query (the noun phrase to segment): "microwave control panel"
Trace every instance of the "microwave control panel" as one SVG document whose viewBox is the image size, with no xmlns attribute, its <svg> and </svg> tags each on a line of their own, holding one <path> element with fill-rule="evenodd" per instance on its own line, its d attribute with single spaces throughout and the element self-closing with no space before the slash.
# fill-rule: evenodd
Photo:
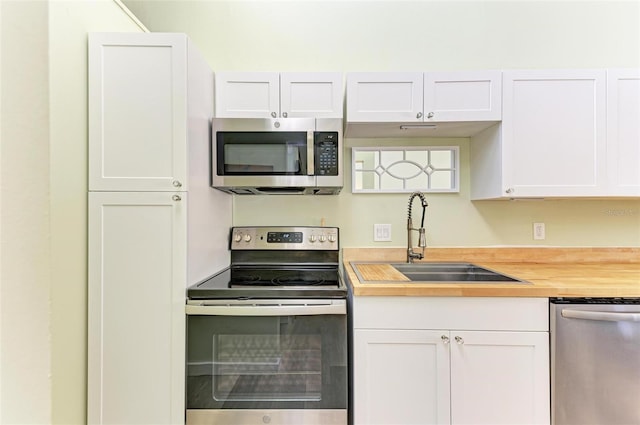
<svg viewBox="0 0 640 425">
<path fill-rule="evenodd" d="M 338 176 L 338 162 L 339 158 L 338 145 L 338 132 L 315 132 L 314 137 L 315 176 Z"/>
</svg>

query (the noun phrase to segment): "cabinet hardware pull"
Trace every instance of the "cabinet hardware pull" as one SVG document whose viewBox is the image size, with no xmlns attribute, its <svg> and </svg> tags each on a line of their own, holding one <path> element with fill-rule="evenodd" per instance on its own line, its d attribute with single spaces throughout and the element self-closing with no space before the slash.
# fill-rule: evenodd
<svg viewBox="0 0 640 425">
<path fill-rule="evenodd" d="M 282 115 L 285 119 L 286 118 L 288 117 L 288 113 L 287 112 L 283 112 Z"/>
<path fill-rule="evenodd" d="M 450 340 L 446 335 L 442 335 L 441 338 L 442 342 L 446 345 L 449 344 Z"/>
<path fill-rule="evenodd" d="M 177 180 L 173 180 L 172 185 L 175 187 L 180 187 L 182 186 L 181 182 Z"/>
<path fill-rule="evenodd" d="M 514 189 L 512 188 L 508 188 L 507 190 L 506 188 L 506 193 L 509 194 L 513 193 L 514 191 Z"/>
<path fill-rule="evenodd" d="M 460 345 L 464 344 L 464 342 L 463 338 L 459 336 L 455 336 L 455 338 L 454 338 L 457 344 L 458 343 Z"/>
<path fill-rule="evenodd" d="M 172 198 L 173 201 L 181 201 L 181 197 L 178 195 L 173 195 Z"/>
<path fill-rule="evenodd" d="M 271 115 L 273 118 L 276 118 L 277 116 L 276 112 L 272 112 Z"/>
<path fill-rule="evenodd" d="M 422 118 L 423 114 L 422 112 L 418 112 L 416 116 L 417 119 Z"/>
<path fill-rule="evenodd" d="M 433 112 L 429 112 L 427 115 L 427 118 L 432 118 L 434 117 L 434 113 Z"/>
</svg>

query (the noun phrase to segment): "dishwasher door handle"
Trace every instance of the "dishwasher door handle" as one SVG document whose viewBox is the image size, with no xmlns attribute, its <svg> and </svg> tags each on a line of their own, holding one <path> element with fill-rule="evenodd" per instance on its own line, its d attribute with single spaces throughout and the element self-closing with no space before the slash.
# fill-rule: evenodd
<svg viewBox="0 0 640 425">
<path fill-rule="evenodd" d="M 640 312 L 609 312 L 597 311 L 581 310 L 563 309 L 561 312 L 562 317 L 568 318 L 599 321 L 617 321 L 640 322 Z"/>
</svg>

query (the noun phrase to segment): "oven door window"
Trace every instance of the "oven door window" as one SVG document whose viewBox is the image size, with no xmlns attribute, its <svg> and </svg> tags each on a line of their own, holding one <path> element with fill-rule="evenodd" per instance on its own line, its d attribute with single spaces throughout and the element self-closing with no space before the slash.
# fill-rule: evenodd
<svg viewBox="0 0 640 425">
<path fill-rule="evenodd" d="M 307 175 L 307 132 L 216 132 L 217 141 L 218 175 Z"/>
<path fill-rule="evenodd" d="M 187 409 L 345 409 L 347 401 L 347 378 L 346 315 L 318 315 L 314 316 L 188 316 L 187 383 Z"/>
</svg>

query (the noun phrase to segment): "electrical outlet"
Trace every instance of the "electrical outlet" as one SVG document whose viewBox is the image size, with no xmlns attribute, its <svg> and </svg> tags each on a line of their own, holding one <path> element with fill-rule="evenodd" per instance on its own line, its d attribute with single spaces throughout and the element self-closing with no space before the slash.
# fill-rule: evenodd
<svg viewBox="0 0 640 425">
<path fill-rule="evenodd" d="M 536 240 L 544 240 L 545 238 L 545 224 L 543 223 L 533 223 L 533 239 Z"/>
<path fill-rule="evenodd" d="M 391 241 L 391 224 L 374 224 L 374 241 Z"/>
</svg>

